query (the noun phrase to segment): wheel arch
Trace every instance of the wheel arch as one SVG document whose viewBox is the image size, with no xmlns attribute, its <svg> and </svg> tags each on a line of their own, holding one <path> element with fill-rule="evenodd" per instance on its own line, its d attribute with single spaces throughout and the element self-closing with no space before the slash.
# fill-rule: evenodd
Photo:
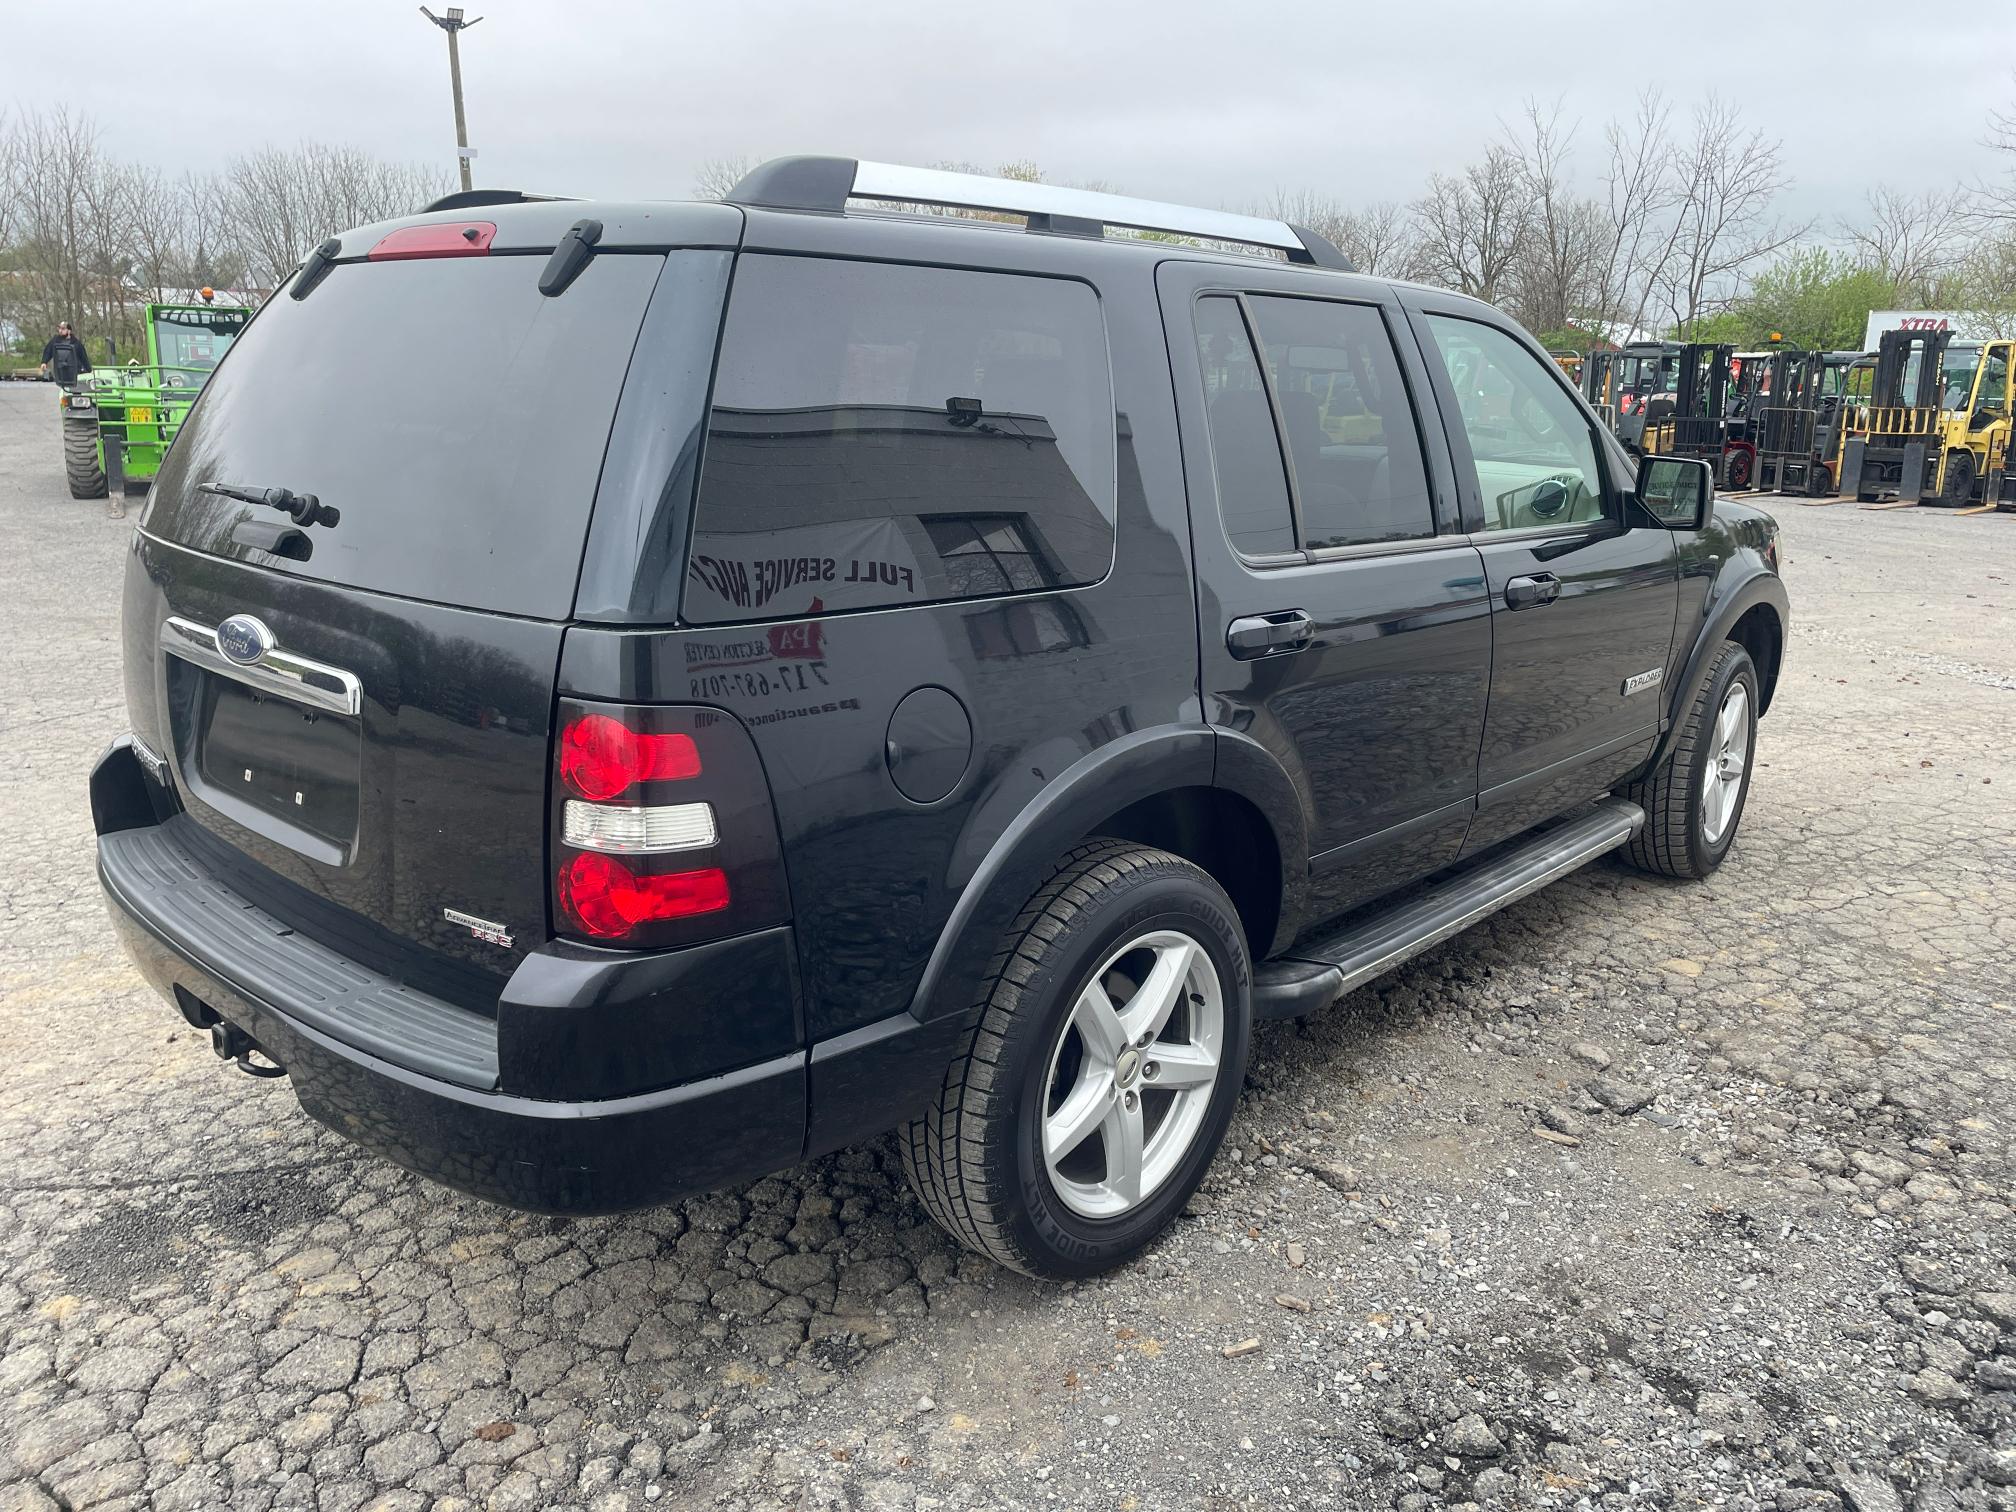
<svg viewBox="0 0 2016 1512">
<path fill-rule="evenodd" d="M 1091 751 L 1049 781 L 995 833 L 948 916 L 912 999 L 911 1013 L 922 1022 L 969 1012 L 995 943 L 1062 854 L 1084 839 L 1104 835 L 1164 848 L 1197 864 L 1223 886 L 1238 910 L 1255 962 L 1272 953 L 1295 928 L 1306 884 L 1306 824 L 1290 778 L 1257 744 L 1211 728 L 1172 727 L 1136 732 Z"/>
<path fill-rule="evenodd" d="M 1647 765 L 1648 771 L 1669 758 L 1697 693 L 1709 674 L 1718 648 L 1726 640 L 1736 640 L 1750 654 L 1759 675 L 1759 716 L 1769 709 L 1781 671 L 1789 616 L 1789 600 L 1779 577 L 1760 567 L 1718 594 L 1691 647 L 1683 671 L 1668 693 L 1668 725 Z"/>
</svg>

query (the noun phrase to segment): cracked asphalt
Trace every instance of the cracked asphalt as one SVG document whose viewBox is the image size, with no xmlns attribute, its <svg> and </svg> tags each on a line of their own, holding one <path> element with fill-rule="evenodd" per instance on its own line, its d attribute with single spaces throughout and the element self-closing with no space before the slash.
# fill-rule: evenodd
<svg viewBox="0 0 2016 1512">
<path fill-rule="evenodd" d="M 0 912 L 0 1508 L 742 1509 L 1600 1507 L 1966 1512 L 2016 1508 L 2016 1107 L 2016 517 L 1781 506 L 1796 624 L 1740 839 L 1708 884 L 1662 884 L 1604 862 L 1519 905 L 1310 1022 L 1263 1026 L 1231 1144 L 1176 1233 L 1133 1266 L 1095 1284 L 1043 1286 L 966 1256 L 925 1221 L 884 1141 L 730 1192 L 623 1218 L 565 1223 L 486 1207 L 364 1158 L 300 1114 L 287 1087 L 228 1071 L 126 965 L 98 904 L 83 780 L 95 751 L 124 726 L 116 628 L 126 524 L 65 496 L 52 389 L 0 384 L 0 646 Z"/>
</svg>

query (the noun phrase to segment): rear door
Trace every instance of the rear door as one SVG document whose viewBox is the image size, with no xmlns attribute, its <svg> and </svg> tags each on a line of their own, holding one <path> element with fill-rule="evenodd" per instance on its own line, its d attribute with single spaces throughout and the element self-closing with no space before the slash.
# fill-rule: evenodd
<svg viewBox="0 0 2016 1512">
<path fill-rule="evenodd" d="M 490 1007 L 497 983 L 548 933 L 543 841 L 556 666 L 610 424 L 637 331 L 665 258 L 662 253 L 601 254 L 556 298 L 537 288 L 545 257 L 533 254 L 342 262 L 300 299 L 276 293 L 217 369 L 165 463 L 138 532 L 124 600 L 128 695 L 136 733 L 169 761 L 192 841 L 276 915 L 365 963 L 471 1007 Z M 314 493 L 338 520 L 298 527 L 287 514 L 209 491 L 208 485 Z"/>
<path fill-rule="evenodd" d="M 1160 288 L 1183 421 L 1196 557 L 1206 715 L 1213 723 L 1261 743 L 1297 784 L 1309 821 L 1312 917 L 1324 917 L 1455 860 L 1472 812 L 1490 663 L 1490 616 L 1480 555 L 1460 531 L 1448 454 L 1418 423 L 1426 375 L 1404 339 L 1404 317 L 1385 288 L 1323 276 L 1173 263 L 1161 269 Z"/>
<path fill-rule="evenodd" d="M 1672 651 L 1678 603 L 1678 557 L 1674 535 L 1636 505 L 1611 469 L 1616 458 L 1553 364 L 1521 338 L 1463 304 L 1444 307 L 1432 295 L 1420 295 L 1415 318 L 1464 482 L 1464 513 L 1479 547 L 1489 588 L 1493 643 L 1489 708 L 1478 767 L 1478 814 L 1464 849 L 1472 853 L 1607 789 L 1644 760 L 1659 732 L 1663 681 Z"/>
</svg>

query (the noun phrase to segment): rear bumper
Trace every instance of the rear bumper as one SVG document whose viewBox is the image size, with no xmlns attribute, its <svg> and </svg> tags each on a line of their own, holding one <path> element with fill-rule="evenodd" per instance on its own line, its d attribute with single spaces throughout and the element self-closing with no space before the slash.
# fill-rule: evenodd
<svg viewBox="0 0 2016 1512">
<path fill-rule="evenodd" d="M 531 1096 L 514 1087 L 513 1065 L 556 1056 L 544 1079 L 600 1089 L 626 1066 L 651 1063 L 663 1042 L 667 1014 L 733 1013 L 735 1005 L 703 993 L 721 966 L 720 952 L 704 949 L 647 957 L 647 992 L 632 1003 L 597 1000 L 591 962 L 563 953 L 542 959 L 531 980 L 541 989 L 529 1003 L 506 993 L 496 1022 L 411 992 L 288 932 L 212 876 L 192 875 L 172 844 L 172 799 L 145 775 L 131 745 L 121 741 L 102 758 L 91 779 L 100 879 L 115 928 L 146 979 L 194 1022 L 213 1014 L 242 1030 L 287 1071 L 303 1110 L 344 1137 L 404 1167 L 475 1196 L 531 1211 L 580 1214 L 630 1210 L 753 1178 L 801 1160 L 806 1146 L 809 1061 L 795 1034 L 779 1052 L 712 1074 L 625 1095 Z M 700 993 L 680 991 L 681 957 L 693 966 Z M 787 964 L 777 985 L 786 999 L 796 997 Z M 521 1033 L 499 1033 L 516 1014 Z"/>
</svg>

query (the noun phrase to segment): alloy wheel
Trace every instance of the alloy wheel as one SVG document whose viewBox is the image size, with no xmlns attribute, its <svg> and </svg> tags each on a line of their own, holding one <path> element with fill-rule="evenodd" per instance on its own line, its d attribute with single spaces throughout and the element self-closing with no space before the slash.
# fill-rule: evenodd
<svg viewBox="0 0 2016 1512">
<path fill-rule="evenodd" d="M 1062 1203 L 1084 1218 L 1115 1218 L 1133 1210 L 1168 1180 L 1194 1144 L 1212 1102 L 1224 1046 L 1224 999 L 1217 969 L 1203 945 L 1182 932 L 1163 930 L 1139 935 L 1111 953 L 1079 993 L 1050 1057 L 1041 1112 L 1040 1150 L 1051 1182 Z"/>
<path fill-rule="evenodd" d="M 1704 776 L 1701 801 L 1703 837 L 1710 846 L 1719 844 L 1734 818 L 1742 794 L 1749 751 L 1749 694 L 1744 682 L 1732 682 L 1712 730 L 1709 766 Z"/>
</svg>

